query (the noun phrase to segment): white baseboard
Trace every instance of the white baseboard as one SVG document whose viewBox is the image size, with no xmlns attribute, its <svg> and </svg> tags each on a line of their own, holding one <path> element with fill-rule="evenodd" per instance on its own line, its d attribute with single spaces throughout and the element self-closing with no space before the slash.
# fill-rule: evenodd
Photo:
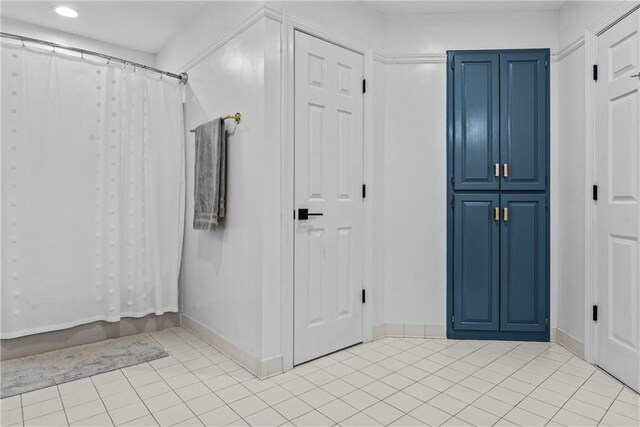
<svg viewBox="0 0 640 427">
<path fill-rule="evenodd" d="M 385 323 L 374 327 L 373 335 L 373 339 L 376 339 L 384 337 L 403 337 L 426 338 L 446 338 L 446 325 L 428 324 L 402 323 Z"/>
<path fill-rule="evenodd" d="M 227 338 L 223 336 L 187 315 L 180 313 L 180 322 L 181 326 L 198 336 L 206 342 L 215 347 L 234 361 L 258 377 L 262 379 L 282 373 L 283 369 L 282 356 L 277 356 L 266 359 L 260 359 L 256 356 L 242 349 Z"/>
<path fill-rule="evenodd" d="M 375 326 L 373 332 L 373 340 L 385 337 L 408 337 L 431 338 L 446 338 L 446 325 L 402 323 L 386 323 Z M 578 339 L 558 328 L 551 328 L 550 341 L 556 342 L 582 358 L 584 358 L 584 343 Z"/>
<path fill-rule="evenodd" d="M 51 331 L 9 339 L 2 339 L 0 351 L 1 360 L 5 360 L 39 354 L 47 352 L 101 341 L 112 338 L 116 338 L 146 332 L 153 332 L 179 326 L 179 318 L 178 313 L 167 313 L 158 316 L 153 314 L 138 318 L 123 318 L 118 322 L 98 321 L 76 326 L 66 329 Z"/>
<path fill-rule="evenodd" d="M 557 328 L 553 328 L 552 335 L 555 329 L 555 339 L 551 339 L 566 348 L 584 360 L 584 342 L 569 334 L 561 329 Z"/>
</svg>

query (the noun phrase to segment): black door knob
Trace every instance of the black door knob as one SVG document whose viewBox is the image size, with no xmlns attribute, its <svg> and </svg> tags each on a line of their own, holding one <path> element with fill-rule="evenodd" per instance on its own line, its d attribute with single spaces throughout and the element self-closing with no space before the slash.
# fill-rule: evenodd
<svg viewBox="0 0 640 427">
<path fill-rule="evenodd" d="M 311 216 L 323 216 L 323 213 L 310 213 L 307 208 L 299 208 L 298 211 L 298 220 L 308 220 L 310 215 Z"/>
</svg>

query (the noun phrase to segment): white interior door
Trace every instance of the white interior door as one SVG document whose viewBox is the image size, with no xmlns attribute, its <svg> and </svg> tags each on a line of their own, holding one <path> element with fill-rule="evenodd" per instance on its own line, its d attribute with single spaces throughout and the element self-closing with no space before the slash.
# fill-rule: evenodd
<svg viewBox="0 0 640 427">
<path fill-rule="evenodd" d="M 363 118 L 363 96 L 362 92 L 363 56 L 296 30 L 295 35 L 295 194 L 296 220 L 294 262 L 294 364 L 299 364 L 362 341 L 362 298 L 363 278 L 362 265 L 363 251 L 362 244 Z M 310 216 L 305 220 L 300 214 L 300 208 L 308 209 Z"/>
<path fill-rule="evenodd" d="M 639 316 L 640 300 L 640 251 L 638 245 L 640 234 L 640 116 L 640 76 L 638 78 L 640 53 L 640 11 L 636 11 L 597 38 L 597 59 L 599 74 L 596 90 L 596 172 L 599 194 L 597 204 L 597 294 L 598 310 L 597 333 L 597 361 L 600 366 L 636 390 L 640 390 L 640 320 Z"/>
</svg>

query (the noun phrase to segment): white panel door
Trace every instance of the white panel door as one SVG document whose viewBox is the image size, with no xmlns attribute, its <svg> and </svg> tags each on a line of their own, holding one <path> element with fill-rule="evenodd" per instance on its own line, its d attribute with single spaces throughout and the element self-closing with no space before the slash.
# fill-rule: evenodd
<svg viewBox="0 0 640 427">
<path fill-rule="evenodd" d="M 597 204 L 597 293 L 598 309 L 597 334 L 597 361 L 600 366 L 636 390 L 640 390 L 640 291 L 640 253 L 638 240 L 640 236 L 640 109 L 640 80 L 638 76 L 640 55 L 640 11 L 636 11 L 597 38 L 597 61 L 600 74 L 596 86 L 596 172 L 599 194 Z"/>
<path fill-rule="evenodd" d="M 363 56 L 301 32 L 295 31 L 295 222 L 294 281 L 294 364 L 299 364 L 362 341 L 362 299 L 363 277 L 362 266 L 363 162 L 363 96 L 362 92 Z M 306 219 L 300 218 L 299 208 L 308 209 L 311 215 Z"/>
</svg>

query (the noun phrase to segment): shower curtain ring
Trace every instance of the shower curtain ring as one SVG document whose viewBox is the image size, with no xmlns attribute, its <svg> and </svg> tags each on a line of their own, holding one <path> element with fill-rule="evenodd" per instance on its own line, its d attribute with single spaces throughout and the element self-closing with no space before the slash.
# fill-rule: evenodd
<svg viewBox="0 0 640 427">
<path fill-rule="evenodd" d="M 22 44 L 22 47 L 25 48 L 26 46 L 25 47 L 25 43 L 24 39 L 21 40 Z"/>
</svg>

